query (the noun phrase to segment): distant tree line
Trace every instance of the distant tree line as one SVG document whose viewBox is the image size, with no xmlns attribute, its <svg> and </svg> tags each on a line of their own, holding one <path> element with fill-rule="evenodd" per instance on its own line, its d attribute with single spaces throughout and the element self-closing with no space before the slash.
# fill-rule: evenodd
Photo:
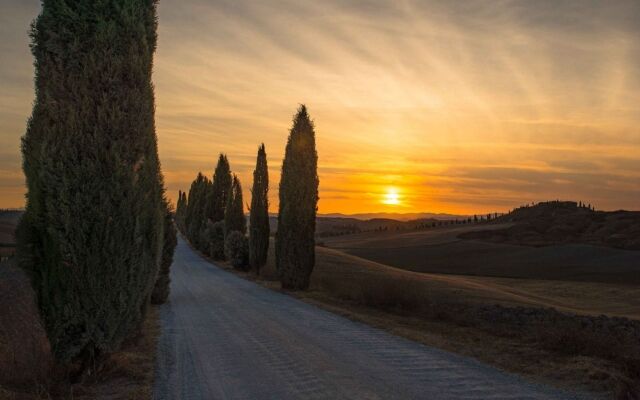
<svg viewBox="0 0 640 400">
<path fill-rule="evenodd" d="M 266 151 L 263 143 L 258 150 L 251 191 L 252 197 L 249 213 L 249 228 L 247 230 L 241 184 L 239 178 L 231 173 L 230 165 L 226 155 L 221 153 L 211 180 L 199 171 L 187 193 L 180 191 L 178 195 L 176 221 L 180 230 L 195 248 L 216 260 L 228 260 L 236 269 L 247 270 L 252 269 L 258 274 L 267 260 L 270 231 L 268 208 L 269 181 Z M 314 126 L 305 106 L 301 105 L 294 117 L 285 151 L 279 189 L 278 230 L 275 235 L 275 251 L 276 267 L 283 289 L 302 290 L 308 287 L 311 274 L 315 264 L 315 229 L 318 195 L 317 157 Z"/>
</svg>

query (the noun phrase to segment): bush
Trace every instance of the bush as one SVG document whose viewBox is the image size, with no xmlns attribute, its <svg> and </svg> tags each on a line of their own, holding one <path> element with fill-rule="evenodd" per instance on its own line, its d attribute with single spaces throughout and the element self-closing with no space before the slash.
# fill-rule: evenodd
<svg viewBox="0 0 640 400">
<path fill-rule="evenodd" d="M 248 265 L 248 240 L 240 231 L 232 231 L 227 237 L 225 241 L 225 254 L 227 258 L 231 263 L 234 268 L 246 270 Z"/>
<path fill-rule="evenodd" d="M 219 221 L 214 223 L 208 222 L 207 233 L 209 253 L 210 257 L 216 260 L 225 260 L 225 236 L 224 238 L 225 225 L 224 221 Z"/>
</svg>

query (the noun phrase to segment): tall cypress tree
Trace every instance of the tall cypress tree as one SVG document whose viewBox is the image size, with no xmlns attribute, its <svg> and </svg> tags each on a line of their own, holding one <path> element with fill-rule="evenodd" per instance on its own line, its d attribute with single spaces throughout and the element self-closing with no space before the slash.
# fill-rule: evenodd
<svg viewBox="0 0 640 400">
<path fill-rule="evenodd" d="M 228 195 L 224 221 L 225 223 L 225 237 L 232 232 L 238 231 L 245 235 L 246 231 L 246 220 L 243 209 L 243 201 L 242 190 L 240 182 L 235 173 L 233 176 L 231 188 Z"/>
<path fill-rule="evenodd" d="M 19 229 L 19 261 L 31 274 L 41 313 L 55 356 L 60 361 L 80 360 L 84 367 L 117 348 L 124 338 L 140 323 L 155 282 L 162 248 L 163 228 L 162 186 L 154 122 L 154 95 L 151 81 L 153 56 L 156 46 L 156 2 L 152 0 L 79 0 L 73 1 L 43 0 L 41 13 L 33 24 L 31 35 L 36 74 L 35 81 L 36 99 L 22 144 L 23 166 L 28 189 L 26 210 Z"/>
<path fill-rule="evenodd" d="M 219 156 L 218 162 L 214 172 L 212 188 L 209 195 L 207 212 L 207 217 L 213 222 L 224 220 L 225 216 L 225 210 L 227 203 L 227 199 L 231 189 L 232 183 L 232 179 L 230 167 L 227 157 L 222 152 Z"/>
<path fill-rule="evenodd" d="M 183 191 L 179 190 L 175 213 L 175 222 L 178 227 L 180 230 L 184 230 L 183 223 L 184 225 L 184 216 L 186 209 L 186 205 L 184 200 Z"/>
<path fill-rule="evenodd" d="M 276 235 L 276 264 L 280 277 L 283 289 L 300 290 L 308 288 L 310 276 L 315 264 L 315 230 L 318 196 L 317 154 L 315 146 L 315 135 L 313 123 L 310 119 L 305 106 L 301 104 L 295 116 L 286 147 L 282 169 L 279 193 L 279 204 L 278 227 Z"/>
<path fill-rule="evenodd" d="M 177 244 L 177 236 L 173 218 L 171 206 L 168 200 L 164 198 L 164 217 L 163 224 L 164 228 L 163 237 L 163 247 L 159 271 L 151 297 L 152 304 L 162 304 L 166 302 L 170 292 L 170 268 L 173 261 L 174 250 Z"/>
<path fill-rule="evenodd" d="M 179 215 L 177 223 L 182 232 L 185 233 L 186 231 L 186 221 L 185 223 L 188 206 L 187 193 L 182 191 L 180 201 L 181 203 Z"/>
<path fill-rule="evenodd" d="M 196 178 L 192 183 L 189 192 L 186 215 L 186 234 L 190 241 L 196 246 L 203 223 L 203 212 L 205 204 L 205 192 L 207 185 L 207 179 L 203 174 L 199 172 Z"/>
<path fill-rule="evenodd" d="M 250 212 L 249 252 L 250 260 L 250 266 L 255 269 L 259 276 L 260 268 L 266 263 L 268 251 L 270 230 L 268 208 L 268 190 L 269 186 L 268 177 L 268 171 L 266 153 L 264 143 L 258 149 L 256 165 L 253 176 L 252 198 Z"/>
</svg>

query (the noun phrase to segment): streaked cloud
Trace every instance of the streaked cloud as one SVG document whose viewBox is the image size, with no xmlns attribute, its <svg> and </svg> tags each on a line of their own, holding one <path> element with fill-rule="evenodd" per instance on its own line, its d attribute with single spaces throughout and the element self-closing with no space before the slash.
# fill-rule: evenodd
<svg viewBox="0 0 640 400">
<path fill-rule="evenodd" d="M 553 198 L 581 199 L 607 209 L 636 208 L 640 197 L 640 41 L 640 3 L 633 1 L 506 1 L 458 2 L 436 1 L 248 1 L 162 0 L 159 5 L 160 27 L 155 73 L 159 146 L 170 194 L 187 187 L 198 170 L 211 174 L 219 151 L 228 153 L 233 169 L 239 173 L 248 194 L 257 145 L 265 141 L 270 164 L 272 205 L 276 206 L 278 174 L 291 119 L 298 103 L 306 103 L 316 123 L 321 181 L 320 212 L 362 212 L 379 210 L 473 212 L 500 210 L 525 202 Z M 11 62 L 0 64 L 0 80 L 5 89 L 0 95 L 1 170 L 19 171 L 20 163 L 17 149 L 33 96 L 31 63 L 26 35 L 29 20 L 37 13 L 38 3 L 9 0 L 0 5 L 0 48 Z M 380 202 L 390 185 L 399 189 L 404 204 L 388 207 Z M 0 199 L 5 206 L 22 204 L 20 186 L 12 186 L 13 194 Z M 12 177 L 0 185 L 16 185 Z"/>
</svg>

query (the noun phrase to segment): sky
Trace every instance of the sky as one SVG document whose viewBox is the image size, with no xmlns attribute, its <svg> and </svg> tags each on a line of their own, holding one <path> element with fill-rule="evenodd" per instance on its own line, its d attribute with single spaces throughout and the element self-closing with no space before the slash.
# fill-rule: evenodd
<svg viewBox="0 0 640 400">
<path fill-rule="evenodd" d="M 640 1 L 431 1 L 333 0 L 317 1 L 161 0 L 159 4 L 159 42 L 154 65 L 159 151 L 169 195 L 175 200 L 178 190 L 186 190 L 199 170 L 211 177 L 219 152 L 225 152 L 243 185 L 247 204 L 258 144 L 265 142 L 269 162 L 271 211 L 277 211 L 277 190 L 281 163 L 292 118 L 300 102 L 306 104 L 315 123 L 319 165 L 321 213 L 404 212 L 473 213 L 503 211 L 529 202 L 556 199 L 582 200 L 602 209 L 640 209 Z M 27 32 L 41 5 L 37 0 L 1 0 L 0 9 L 0 207 L 23 207 L 25 190 L 19 146 L 33 102 L 33 69 Z"/>
</svg>

